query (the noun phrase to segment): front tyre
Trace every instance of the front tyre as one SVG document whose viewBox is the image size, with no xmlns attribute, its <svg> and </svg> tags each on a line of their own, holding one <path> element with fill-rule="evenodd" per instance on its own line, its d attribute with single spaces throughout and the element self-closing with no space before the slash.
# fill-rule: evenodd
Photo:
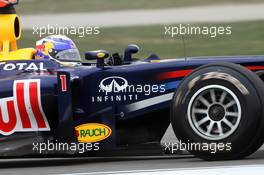
<svg viewBox="0 0 264 175">
<path fill-rule="evenodd" d="M 254 73 L 241 66 L 230 63 L 220 63 L 218 64 L 212 64 L 200 67 L 187 77 L 183 81 L 178 88 L 173 98 L 171 110 L 171 120 L 174 131 L 181 143 L 184 143 L 189 152 L 205 160 L 220 160 L 239 159 L 249 155 L 256 151 L 263 144 L 264 123 L 263 116 L 264 84 Z"/>
</svg>

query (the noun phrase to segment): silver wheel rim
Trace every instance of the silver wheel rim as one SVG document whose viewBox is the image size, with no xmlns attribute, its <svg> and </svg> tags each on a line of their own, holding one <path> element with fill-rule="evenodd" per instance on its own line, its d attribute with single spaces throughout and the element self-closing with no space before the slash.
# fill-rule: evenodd
<svg viewBox="0 0 264 175">
<path fill-rule="evenodd" d="M 236 95 L 229 89 L 223 86 L 219 85 L 209 85 L 202 88 L 193 95 L 188 105 L 188 120 L 190 125 L 195 133 L 204 138 L 210 140 L 220 140 L 228 137 L 234 133 L 238 127 L 241 120 L 241 105 Z"/>
</svg>

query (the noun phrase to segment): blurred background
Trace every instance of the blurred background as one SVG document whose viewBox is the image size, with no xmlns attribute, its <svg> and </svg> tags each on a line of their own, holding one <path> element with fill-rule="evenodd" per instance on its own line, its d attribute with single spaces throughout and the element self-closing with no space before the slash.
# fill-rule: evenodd
<svg viewBox="0 0 264 175">
<path fill-rule="evenodd" d="M 40 23 L 46 19 L 52 23 L 51 15 L 56 21 L 61 20 L 67 20 L 66 14 L 80 14 L 78 20 L 84 21 L 84 26 L 89 26 L 89 21 L 85 18 L 91 14 L 95 18 L 101 14 L 114 14 L 122 11 L 124 15 L 124 20 L 126 20 L 125 14 L 137 14 L 138 10 L 148 12 L 156 15 L 151 20 L 155 21 L 159 15 L 166 18 L 165 14 L 155 14 L 159 10 L 164 9 L 172 10 L 176 14 L 175 18 L 180 16 L 184 20 L 177 21 L 177 20 L 160 24 L 153 22 L 156 24 L 142 24 L 133 23 L 133 25 L 122 25 L 123 21 L 119 19 L 121 25 L 115 26 L 100 26 L 100 35 L 87 35 L 82 38 L 75 35 L 68 35 L 73 39 L 83 55 L 84 51 L 99 49 L 109 50 L 111 52 L 123 52 L 123 50 L 128 44 L 133 43 L 140 46 L 141 50 L 136 57 L 147 57 L 154 52 L 162 58 L 169 58 L 201 56 L 246 55 L 255 55 L 264 54 L 264 10 L 259 10 L 264 4 L 263 0 L 219 0 L 215 1 L 209 0 L 117 0 L 84 0 L 80 1 L 68 0 L 42 0 L 20 0 L 20 4 L 17 7 L 17 11 L 22 17 L 22 27 L 24 22 L 29 23 L 26 20 L 32 17 Z M 232 26 L 232 35 L 223 35 L 213 38 L 208 35 L 186 35 L 184 37 L 178 37 L 172 38 L 168 36 L 164 35 L 164 25 L 177 26 L 181 23 L 199 26 Z M 34 47 L 36 41 L 40 39 L 39 35 L 33 35 L 33 29 L 28 26 L 25 26 L 21 40 L 19 41 L 20 47 Z M 184 21 L 185 16 L 178 13 L 182 10 L 188 14 L 188 19 L 198 15 L 192 12 L 203 12 L 204 17 L 224 17 L 221 21 L 208 20 L 195 22 L 195 20 Z M 222 8 L 228 11 L 234 11 L 229 20 L 229 14 L 220 11 L 212 12 L 214 8 L 220 9 Z M 239 18 L 231 19 L 233 14 L 239 17 L 241 13 L 246 16 L 253 16 L 248 19 L 244 18 L 237 20 Z M 238 8 L 240 4 L 244 5 L 242 9 Z M 144 15 L 136 17 L 144 19 Z M 69 21 L 74 25 L 75 21 Z M 168 18 L 173 18 L 173 16 L 168 16 Z M 102 20 L 101 23 L 107 22 Z"/>
</svg>

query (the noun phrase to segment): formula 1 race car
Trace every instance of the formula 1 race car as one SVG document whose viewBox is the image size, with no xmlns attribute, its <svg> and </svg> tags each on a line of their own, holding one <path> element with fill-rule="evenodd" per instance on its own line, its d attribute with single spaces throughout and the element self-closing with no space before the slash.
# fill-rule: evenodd
<svg viewBox="0 0 264 175">
<path fill-rule="evenodd" d="M 138 145 L 143 145 L 149 143 L 159 143 L 170 123 L 179 141 L 189 145 L 187 151 L 205 160 L 217 160 L 240 159 L 253 153 L 263 144 L 264 132 L 264 118 L 263 114 L 264 96 L 264 56 L 203 57 L 164 60 L 154 55 L 144 59 L 134 59 L 132 55 L 138 52 L 138 47 L 130 44 L 125 50 L 124 58 L 117 54 L 110 55 L 106 50 L 88 51 L 85 55 L 86 61 L 97 60 L 96 64 L 92 62 L 79 63 L 73 66 L 68 66 L 52 60 L 42 59 L 33 59 L 34 49 L 17 49 L 16 40 L 21 36 L 20 19 L 16 14 L 8 14 L 5 7 L 0 8 L 0 130 L 0 153 L 2 157 L 17 156 L 40 155 L 40 148 L 43 154 L 53 154 L 57 153 L 70 154 L 77 154 L 74 144 L 87 143 L 89 148 L 85 150 L 86 155 L 97 155 L 116 150 L 122 150 Z M 218 150 L 213 153 L 207 148 L 212 146 Z M 104 61 L 107 57 L 112 61 L 108 63 Z M 63 151 L 57 149 L 63 145 Z"/>
</svg>

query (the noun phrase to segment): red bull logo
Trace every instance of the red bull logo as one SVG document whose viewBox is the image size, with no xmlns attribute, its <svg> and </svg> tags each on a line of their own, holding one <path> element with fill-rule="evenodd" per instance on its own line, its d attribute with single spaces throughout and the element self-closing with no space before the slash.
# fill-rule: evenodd
<svg viewBox="0 0 264 175">
<path fill-rule="evenodd" d="M 13 90 L 13 97 L 4 98 L 0 99 L 0 134 L 7 136 L 12 134 L 16 132 L 20 132 L 43 131 L 49 131 L 50 127 L 42 107 L 41 101 L 41 97 L 40 80 L 36 79 L 37 80 L 18 80 L 14 81 Z"/>
</svg>

